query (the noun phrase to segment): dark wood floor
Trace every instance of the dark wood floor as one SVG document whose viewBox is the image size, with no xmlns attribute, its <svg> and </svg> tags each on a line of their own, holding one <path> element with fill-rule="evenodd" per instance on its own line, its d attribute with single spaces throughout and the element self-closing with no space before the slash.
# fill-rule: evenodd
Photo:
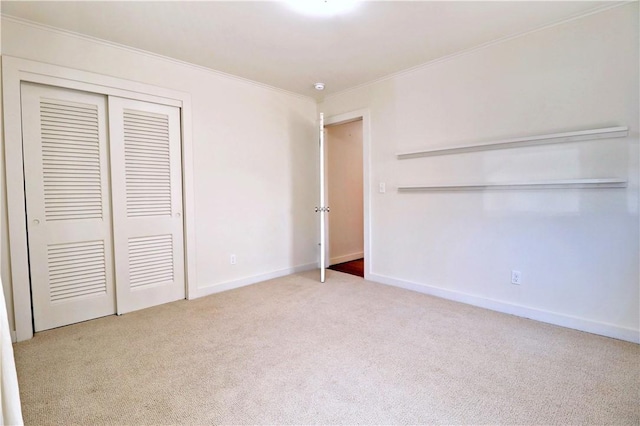
<svg viewBox="0 0 640 426">
<path fill-rule="evenodd" d="M 355 260 L 330 266 L 329 269 L 361 277 L 364 277 L 364 258 Z"/>
</svg>

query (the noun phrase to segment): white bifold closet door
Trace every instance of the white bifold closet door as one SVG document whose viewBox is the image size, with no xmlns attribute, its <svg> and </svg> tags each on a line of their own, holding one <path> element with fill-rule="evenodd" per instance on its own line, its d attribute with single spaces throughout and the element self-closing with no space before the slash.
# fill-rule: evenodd
<svg viewBox="0 0 640 426">
<path fill-rule="evenodd" d="M 185 298 L 181 173 L 180 112 L 179 108 L 33 84 L 22 84 L 22 107 L 26 208 L 32 295 L 35 332 L 116 313 L 123 313 Z"/>
<path fill-rule="evenodd" d="M 180 126 L 180 112 L 179 108 L 120 98 L 109 97 L 109 107 L 111 166 L 116 282 L 118 299 L 117 310 L 120 314 L 176 300 L 185 298 L 183 237 Z"/>
<path fill-rule="evenodd" d="M 112 232 L 106 114 L 107 100 L 105 96 L 23 83 L 21 93 L 25 184 L 30 270 L 35 332 L 115 313 L 115 295 L 112 248 Z"/>
</svg>

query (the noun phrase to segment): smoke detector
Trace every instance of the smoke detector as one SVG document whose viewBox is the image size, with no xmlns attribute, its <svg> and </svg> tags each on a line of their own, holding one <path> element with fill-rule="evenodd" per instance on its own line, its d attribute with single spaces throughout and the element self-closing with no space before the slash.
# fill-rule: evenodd
<svg viewBox="0 0 640 426">
<path fill-rule="evenodd" d="M 320 82 L 316 83 L 315 82 L 314 86 L 316 90 L 320 91 L 324 90 L 325 86 L 325 84 Z"/>
</svg>

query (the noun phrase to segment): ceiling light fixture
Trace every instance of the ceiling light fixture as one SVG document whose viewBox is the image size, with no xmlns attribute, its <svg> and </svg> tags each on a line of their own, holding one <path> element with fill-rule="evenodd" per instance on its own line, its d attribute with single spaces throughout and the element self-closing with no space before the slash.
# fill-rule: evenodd
<svg viewBox="0 0 640 426">
<path fill-rule="evenodd" d="M 316 90 L 320 91 L 324 90 L 325 86 L 325 84 L 320 82 L 316 83 L 315 82 L 314 86 Z"/>
<path fill-rule="evenodd" d="M 294 10 L 302 14 L 313 16 L 327 17 L 346 13 L 354 9 L 361 0 L 286 0 L 286 3 Z"/>
</svg>

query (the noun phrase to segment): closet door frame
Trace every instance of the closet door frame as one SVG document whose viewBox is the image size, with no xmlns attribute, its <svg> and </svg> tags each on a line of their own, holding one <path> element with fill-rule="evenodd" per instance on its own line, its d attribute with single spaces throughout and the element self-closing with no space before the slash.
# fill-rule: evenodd
<svg viewBox="0 0 640 426">
<path fill-rule="evenodd" d="M 4 130 L 6 188 L 11 276 L 15 332 L 12 341 L 23 341 L 33 337 L 32 308 L 30 289 L 23 165 L 22 120 L 20 91 L 22 82 L 36 83 L 110 96 L 114 96 L 165 105 L 179 107 L 181 112 L 183 219 L 185 282 L 185 292 L 187 300 L 197 296 L 195 273 L 195 238 L 193 157 L 191 127 L 191 98 L 189 93 L 177 91 L 118 78 L 2 55 L 2 86 Z"/>
</svg>

